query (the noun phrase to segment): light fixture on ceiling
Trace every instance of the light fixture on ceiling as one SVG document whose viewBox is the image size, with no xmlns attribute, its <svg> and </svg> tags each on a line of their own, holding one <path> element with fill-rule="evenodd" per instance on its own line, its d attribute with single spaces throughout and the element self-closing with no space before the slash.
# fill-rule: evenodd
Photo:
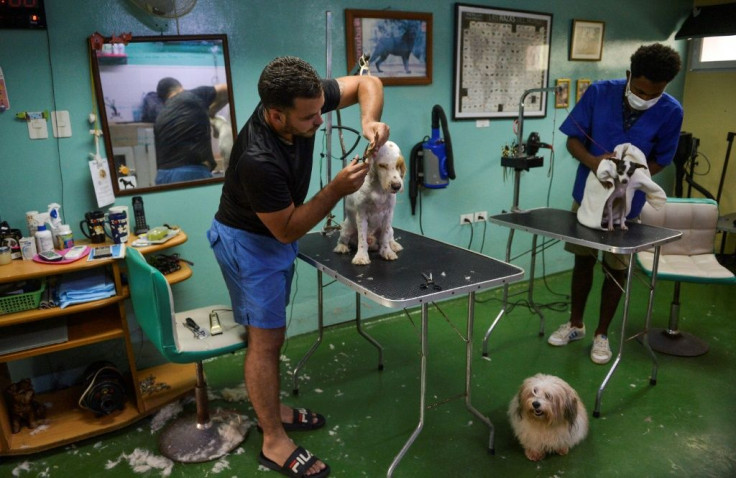
<svg viewBox="0 0 736 478">
<path fill-rule="evenodd" d="M 685 39 L 736 35 L 736 2 L 724 4 L 694 7 L 691 13 L 681 26 L 674 39 Z"/>
</svg>

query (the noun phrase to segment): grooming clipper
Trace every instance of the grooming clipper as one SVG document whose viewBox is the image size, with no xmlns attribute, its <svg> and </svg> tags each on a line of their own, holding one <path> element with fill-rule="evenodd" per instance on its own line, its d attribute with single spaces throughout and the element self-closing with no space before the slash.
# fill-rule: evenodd
<svg viewBox="0 0 736 478">
<path fill-rule="evenodd" d="M 216 311 L 211 311 L 209 316 L 210 324 L 210 334 L 213 336 L 222 334 L 223 332 L 219 319 L 219 317 Z"/>
</svg>

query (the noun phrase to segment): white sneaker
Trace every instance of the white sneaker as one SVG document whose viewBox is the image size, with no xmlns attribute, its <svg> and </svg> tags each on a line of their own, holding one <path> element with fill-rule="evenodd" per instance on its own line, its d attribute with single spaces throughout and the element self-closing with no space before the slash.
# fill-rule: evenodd
<svg viewBox="0 0 736 478">
<path fill-rule="evenodd" d="M 551 334 L 548 339 L 548 343 L 554 346 L 562 346 L 566 345 L 571 341 L 579 340 L 585 337 L 585 325 L 581 328 L 571 326 L 570 322 L 568 322 L 559 326 L 558 330 Z"/>
<path fill-rule="evenodd" d="M 593 345 L 591 350 L 590 357 L 593 362 L 597 364 L 605 364 L 609 362 L 612 357 L 612 353 L 609 345 L 609 341 L 606 335 L 596 335 L 594 338 Z"/>
</svg>

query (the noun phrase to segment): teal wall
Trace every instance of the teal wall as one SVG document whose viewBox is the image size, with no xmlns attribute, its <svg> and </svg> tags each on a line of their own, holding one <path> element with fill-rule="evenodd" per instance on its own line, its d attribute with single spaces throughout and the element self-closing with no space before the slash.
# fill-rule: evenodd
<svg viewBox="0 0 736 478">
<path fill-rule="evenodd" d="M 0 30 L 0 66 L 4 72 L 12 109 L 0 114 L 0 218 L 24 229 L 24 212 L 31 209 L 44 210 L 49 202 L 61 202 L 63 215 L 79 237 L 78 223 L 84 212 L 96 207 L 87 161 L 94 147 L 87 118 L 93 107 L 87 39 L 95 31 L 107 36 L 129 31 L 134 35 L 177 34 L 177 22 L 149 19 L 125 0 L 46 0 L 48 31 Z M 434 61 L 433 84 L 425 86 L 386 87 L 383 119 L 391 126 L 392 137 L 407 154 L 413 145 L 430 133 L 431 106 L 441 104 L 451 119 L 454 57 L 454 1 L 418 0 L 399 2 L 315 0 L 199 0 L 193 12 L 178 21 L 180 34 L 225 33 L 229 38 L 234 97 L 238 128 L 242 126 L 257 103 L 256 82 L 262 67 L 273 57 L 288 54 L 303 57 L 324 73 L 326 69 L 325 48 L 326 42 L 325 11 L 333 11 L 333 75 L 346 74 L 344 8 L 385 9 L 432 12 L 434 22 Z M 674 34 L 692 6 L 692 0 L 543 1 L 477 0 L 470 3 L 501 8 L 522 9 L 553 14 L 550 78 L 593 79 L 623 77 L 632 51 L 641 44 L 658 41 L 669 44 L 685 55 L 686 43 L 674 40 Z M 474 121 L 450 121 L 457 177 L 447 190 L 424 192 L 422 226 L 427 236 L 466 247 L 470 239 L 470 226 L 459 226 L 459 214 L 485 210 L 492 214 L 511 207 L 513 187 L 512 174 L 505 178 L 499 163 L 501 147 L 514 139 L 511 119 L 491 121 L 490 127 L 478 128 Z M 149 224 L 177 223 L 189 234 L 189 241 L 178 249 L 182 256 L 194 262 L 194 277 L 174 287 L 179 309 L 227 301 L 225 287 L 204 235 L 219 202 L 220 185 L 209 186 L 143 195 Z M 547 118 L 526 121 L 524 132 L 538 131 L 545 142 L 555 142 L 554 178 L 549 178 L 547 165 L 522 175 L 520 207 L 527 208 L 546 206 L 549 188 L 549 206 L 569 208 L 571 180 L 576 163 L 564 150 L 565 136 L 556 131 L 567 112 L 554 108 L 550 97 Z M 567 59 L 570 26 L 573 18 L 606 22 L 602 62 L 572 62 Z M 316 275 L 314 269 L 300 263 L 289 334 L 301 333 L 316 328 Z M 74 136 L 56 140 L 49 127 L 49 140 L 29 140 L 25 122 L 15 119 L 16 111 L 69 110 Z M 329 287 L 325 312 L 330 323 L 351 319 L 355 296 L 341 285 Z M 507 230 L 488 223 L 483 253 L 499 258 L 504 258 Z M 418 233 L 420 217 L 411 215 L 407 191 L 399 199 L 393 225 Z M 546 272 L 555 272 L 571 268 L 571 259 L 558 244 L 546 253 Z M 684 72 L 667 89 L 675 96 L 682 98 Z M 364 302 L 364 317 L 387 313 L 387 309 Z M 528 247 L 528 237 L 517 234 L 514 255 Z M 344 124 L 358 126 L 356 110 L 343 114 Z M 483 224 L 476 225 L 473 249 L 480 249 Z M 315 167 L 312 192 L 319 186 L 319 167 Z M 130 196 L 123 196 L 115 204 L 130 205 Z M 527 255 L 516 263 L 528 267 Z"/>
</svg>

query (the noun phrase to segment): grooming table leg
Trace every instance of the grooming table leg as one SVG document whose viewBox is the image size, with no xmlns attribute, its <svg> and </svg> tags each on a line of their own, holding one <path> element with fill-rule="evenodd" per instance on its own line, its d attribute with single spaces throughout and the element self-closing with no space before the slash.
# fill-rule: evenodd
<svg viewBox="0 0 736 478">
<path fill-rule="evenodd" d="M 318 336 L 315 342 L 298 363 L 293 372 L 293 395 L 298 395 L 299 391 L 298 386 L 298 378 L 299 372 L 306 363 L 307 361 L 320 345 L 323 339 L 323 284 L 322 271 L 318 269 L 317 275 L 318 283 L 318 287 L 317 291 L 318 297 Z"/>
<path fill-rule="evenodd" d="M 420 374 L 420 393 L 419 416 L 419 423 L 412 434 L 402 448 L 391 464 L 387 473 L 387 477 L 392 477 L 395 470 L 401 460 L 423 429 L 425 412 L 426 380 L 426 372 L 428 332 L 428 304 L 424 302 L 421 309 L 421 351 Z"/>
<path fill-rule="evenodd" d="M 619 344 L 617 356 L 597 392 L 595 407 L 593 414 L 596 418 L 600 417 L 600 409 L 602 394 L 608 382 L 612 376 L 621 360 L 626 334 L 626 328 L 629 312 L 631 283 L 633 274 L 633 254 L 631 254 L 627 271 L 626 283 L 624 290 L 624 306 Z"/>
<path fill-rule="evenodd" d="M 643 333 L 642 343 L 643 343 L 652 360 L 652 371 L 650 377 L 650 385 L 656 385 L 658 368 L 658 359 L 651 346 L 649 340 L 649 336 L 655 288 L 656 284 L 656 279 L 660 254 L 660 246 L 656 246 L 654 251 L 652 273 L 650 280 L 649 289 L 648 303 L 645 324 L 645 329 Z"/>
<path fill-rule="evenodd" d="M 536 313 L 540 318 L 540 325 L 539 336 L 544 337 L 544 316 L 534 301 L 533 297 L 535 269 L 537 250 L 537 241 L 538 235 L 534 234 L 533 237 L 532 244 L 530 268 L 530 276 L 528 292 L 528 302 L 534 313 Z"/>
<path fill-rule="evenodd" d="M 490 418 L 484 415 L 473 406 L 471 402 L 472 361 L 472 348 L 474 320 L 474 313 L 475 293 L 471 292 L 468 297 L 467 335 L 466 338 L 466 370 L 465 393 L 465 400 L 466 408 L 479 419 L 485 423 L 489 428 L 489 441 L 488 450 L 490 454 L 495 454 L 494 441 L 494 426 Z"/>
<path fill-rule="evenodd" d="M 508 304 L 508 297 L 509 285 L 504 283 L 502 307 L 495 319 L 486 332 L 482 344 L 482 357 L 488 357 L 488 341 L 493 330 L 499 321 L 505 314 Z M 515 229 L 510 229 L 507 240 L 505 262 L 510 263 L 511 248 Z"/>
<path fill-rule="evenodd" d="M 359 293 L 356 293 L 356 327 L 359 334 L 375 347 L 378 349 L 378 370 L 382 371 L 384 367 L 383 362 L 383 348 L 378 341 L 377 341 L 371 336 L 362 328 L 361 317 L 361 310 L 360 299 L 361 297 Z"/>
<path fill-rule="evenodd" d="M 529 305 L 534 313 L 540 317 L 540 322 L 539 337 L 544 336 L 545 323 L 543 314 L 534 301 L 533 295 L 534 291 L 534 283 L 536 259 L 537 243 L 538 234 L 534 234 L 532 241 L 532 251 L 529 274 L 528 299 Z M 509 285 L 505 283 L 503 294 L 503 303 L 502 308 L 485 334 L 482 345 L 482 357 L 488 357 L 488 341 L 493 330 L 499 321 L 505 314 L 508 307 L 508 291 Z M 505 262 L 510 263 L 511 248 L 513 240 L 514 229 L 511 229 L 508 237 Z"/>
</svg>

